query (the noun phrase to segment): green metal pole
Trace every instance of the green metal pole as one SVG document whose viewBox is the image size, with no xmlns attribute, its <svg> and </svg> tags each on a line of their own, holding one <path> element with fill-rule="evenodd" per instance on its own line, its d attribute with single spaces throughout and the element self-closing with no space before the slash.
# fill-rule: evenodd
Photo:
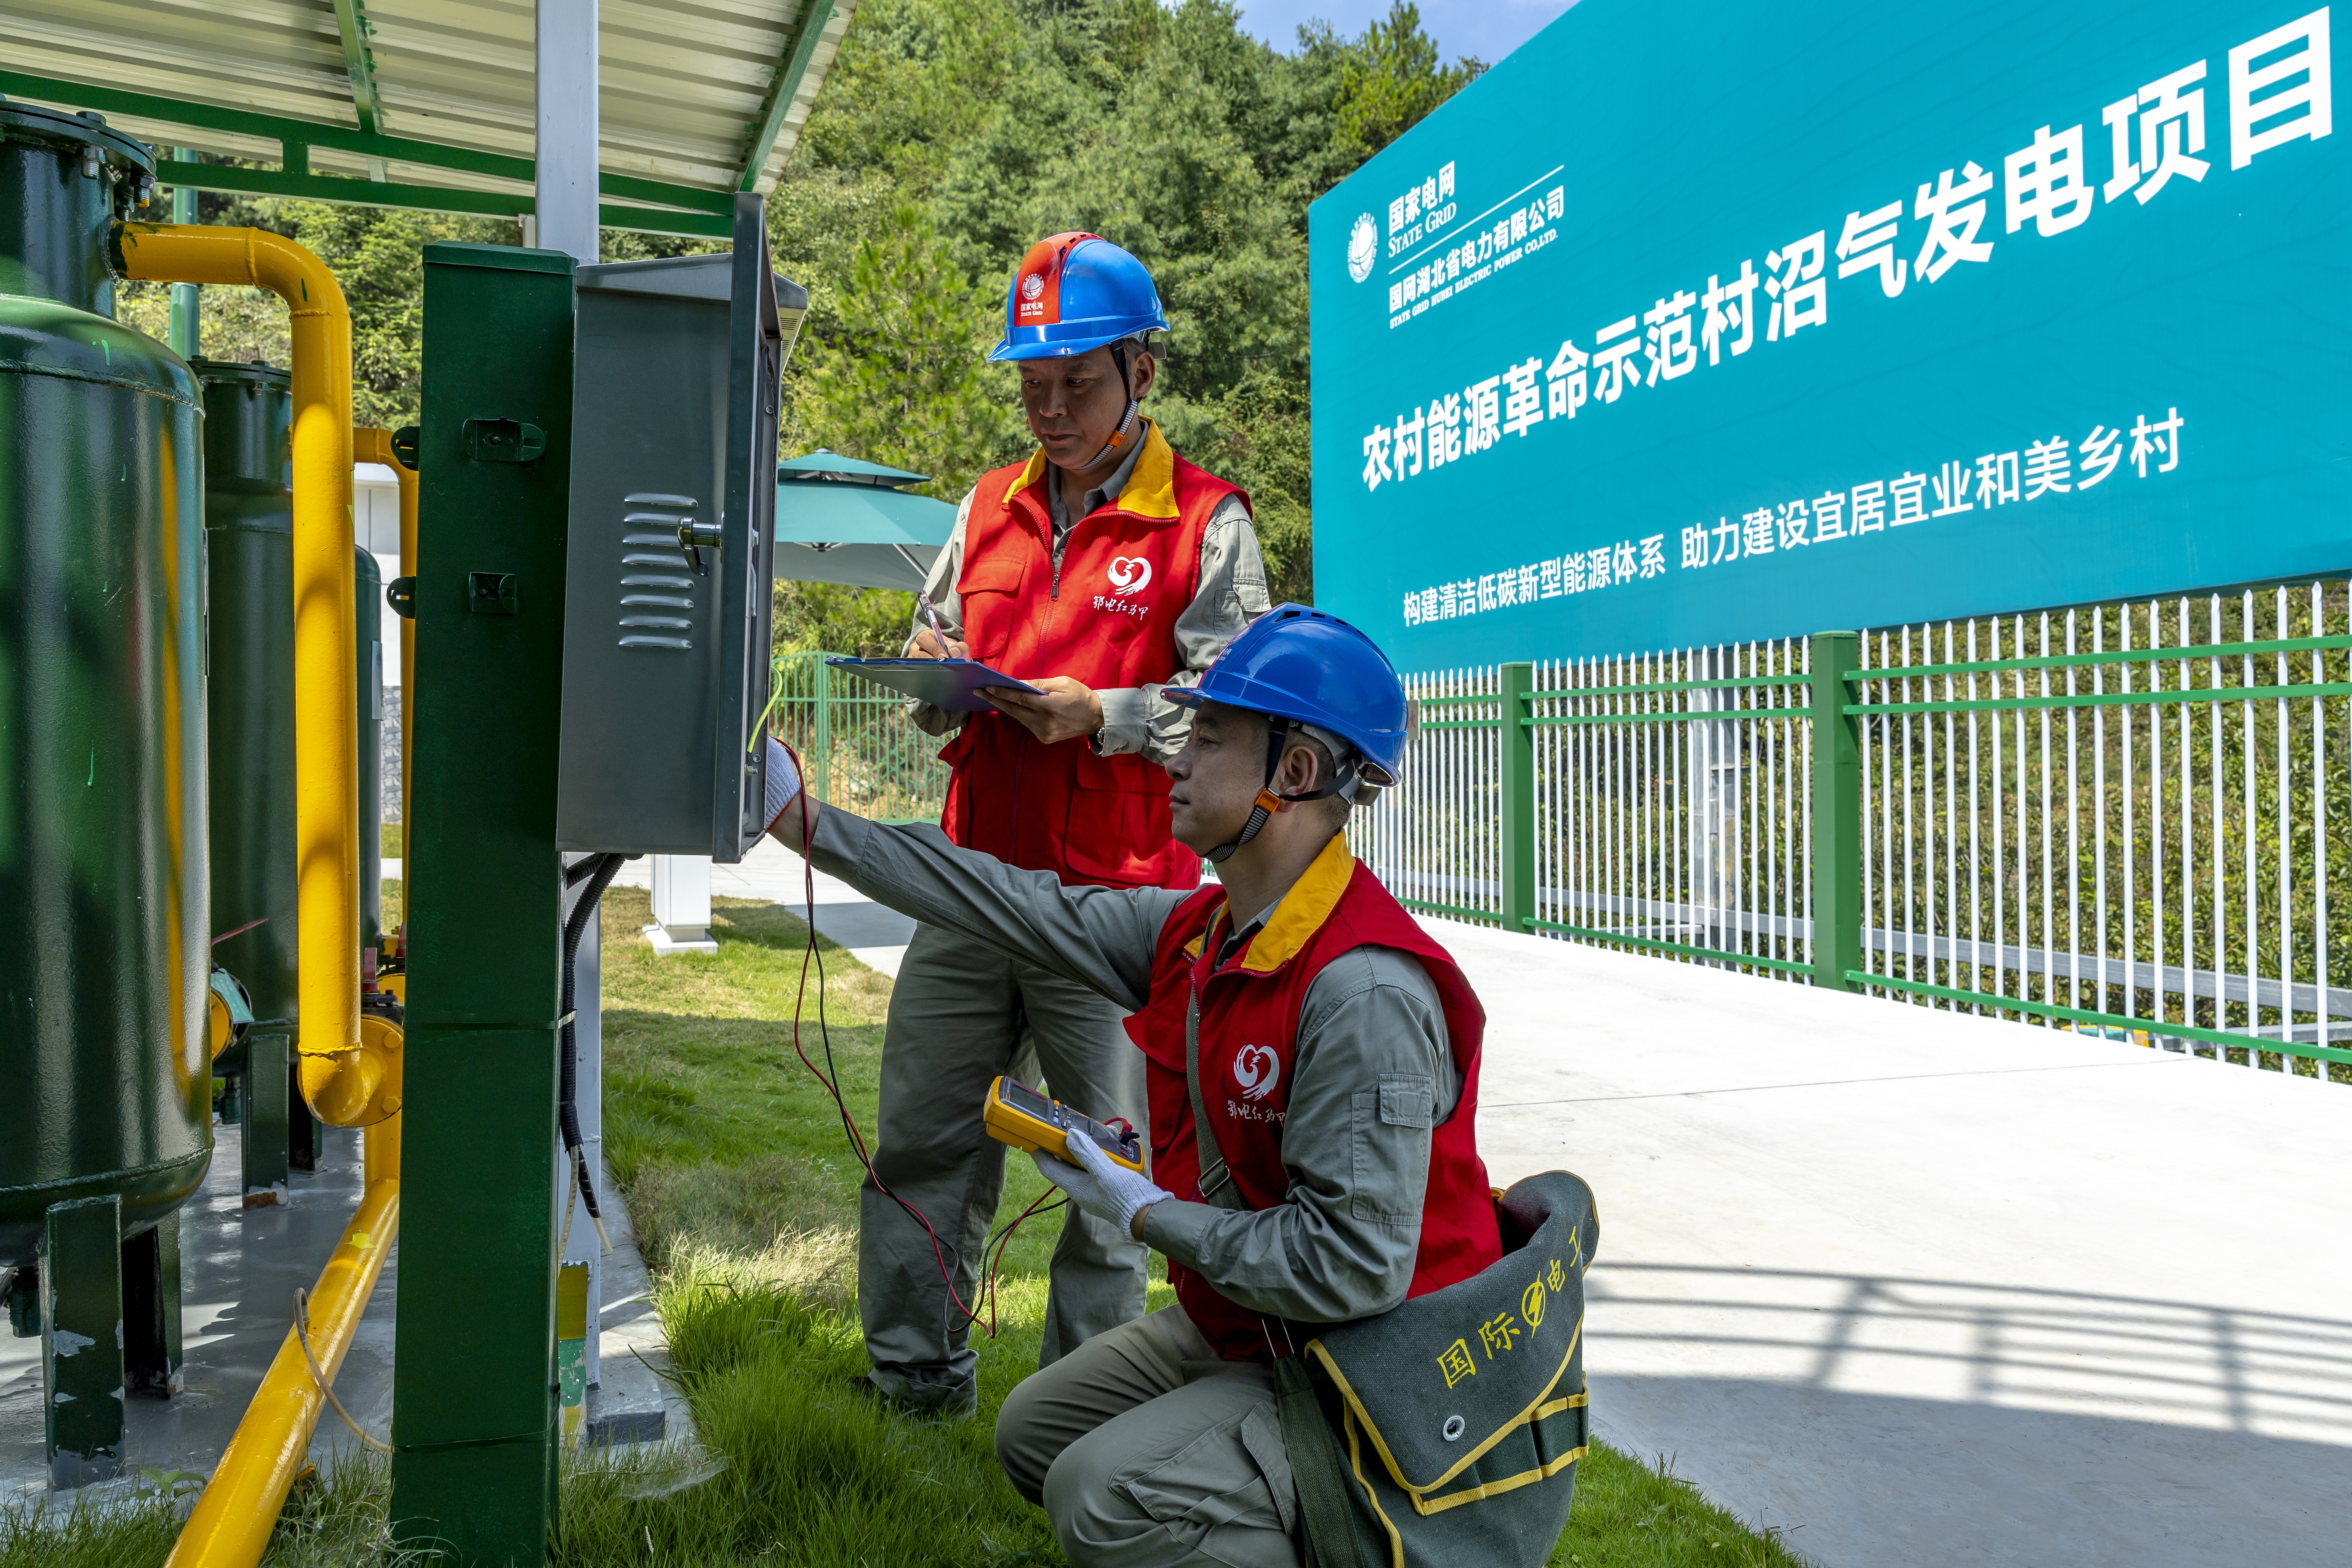
<svg viewBox="0 0 2352 1568">
<path fill-rule="evenodd" d="M 1846 974 L 1863 969 L 1861 888 L 1862 778 L 1857 721 L 1842 710 L 1852 700 L 1846 675 L 1858 666 L 1858 633 L 1828 631 L 1809 638 L 1809 695 L 1812 730 L 1810 829 L 1815 984 L 1840 991 L 1860 989 Z"/>
<path fill-rule="evenodd" d="M 559 252 L 446 242 L 426 247 L 418 558 L 436 569 L 417 576 L 414 808 L 405 853 L 413 868 L 406 1046 L 400 1310 L 396 1321 L 392 1519 L 395 1540 L 467 1565 L 540 1563 L 549 1549 L 561 1450 L 555 1363 L 558 1229 L 551 1173 L 556 1141 L 562 865 L 554 842 L 572 374 L 573 261 Z M 462 430 L 470 419 L 519 421 L 544 434 L 542 455 L 524 463 L 469 458 Z"/>
<path fill-rule="evenodd" d="M 170 305 L 170 347 L 184 359 L 193 359 L 201 353 L 200 286 L 188 283 L 172 284 Z M 198 192 L 189 188 L 174 188 L 172 202 L 172 221 L 180 226 L 198 223 Z M 174 149 L 174 159 L 193 163 L 197 156 L 191 149 Z"/>
<path fill-rule="evenodd" d="M 812 658 L 815 679 L 815 738 L 816 800 L 829 803 L 832 797 L 829 784 L 830 764 L 832 751 L 831 721 L 832 701 L 830 667 L 824 653 L 820 651 Z"/>
<path fill-rule="evenodd" d="M 1534 665 L 1522 661 L 1500 666 L 1500 740 L 1502 843 L 1504 860 L 1502 881 L 1503 925 L 1509 931 L 1525 931 L 1537 915 L 1535 862 L 1536 817 L 1533 731 L 1524 721 L 1530 716 Z"/>
</svg>

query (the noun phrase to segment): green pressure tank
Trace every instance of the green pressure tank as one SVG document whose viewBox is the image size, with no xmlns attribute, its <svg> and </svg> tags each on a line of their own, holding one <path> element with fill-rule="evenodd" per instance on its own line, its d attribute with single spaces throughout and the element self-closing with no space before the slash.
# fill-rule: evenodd
<svg viewBox="0 0 2352 1568">
<path fill-rule="evenodd" d="M 290 374 L 269 364 L 195 360 L 205 411 L 205 523 L 209 561 L 211 868 L 214 928 L 224 934 L 212 956 L 247 987 L 255 1017 L 245 1044 L 222 1058 L 215 1070 L 244 1075 L 247 1054 L 282 1073 L 297 1028 L 299 1006 L 290 465 Z M 372 554 L 355 549 L 362 947 L 376 946 L 380 923 L 381 578 Z M 285 1154 L 260 1145 L 278 1134 L 278 1086 L 247 1084 L 240 1099 L 247 1121 L 247 1186 L 257 1187 L 284 1177 Z M 289 1104 L 298 1165 L 304 1164 L 305 1120 L 299 1104 Z"/>
<path fill-rule="evenodd" d="M 204 398 L 209 639 L 210 856 L 214 930 L 226 935 L 215 944 L 211 956 L 246 986 L 255 1016 L 247 1048 L 259 1037 L 274 1037 L 282 1058 L 297 1016 L 297 931 L 289 475 L 290 374 L 286 369 L 198 359 L 194 364 Z M 234 1054 L 218 1063 L 218 1071 L 241 1073 L 246 1063 Z"/>
<path fill-rule="evenodd" d="M 107 1471 L 105 1373 L 145 1353 L 140 1318 L 123 1308 L 115 1247 L 155 1230 L 200 1184 L 211 1158 L 201 409 L 191 369 L 163 344 L 115 321 L 108 255 L 114 220 L 131 215 L 152 185 L 152 152 L 96 120 L 0 100 L 0 1271 L 12 1277 L 11 1316 L 22 1331 L 25 1279 L 39 1278 L 42 1326 L 57 1333 L 75 1320 L 103 1329 L 97 1354 L 49 1357 L 53 1442 L 64 1482 Z"/>
<path fill-rule="evenodd" d="M 166 1214 L 195 1190 L 210 1157 L 209 992 L 200 405 L 191 370 L 163 345 L 114 321 L 106 253 L 111 220 L 152 163 L 142 145 L 85 119 L 0 101 L 0 1267 L 26 1259 L 49 1204 L 75 1195 L 119 1193 L 126 1229 Z"/>
</svg>

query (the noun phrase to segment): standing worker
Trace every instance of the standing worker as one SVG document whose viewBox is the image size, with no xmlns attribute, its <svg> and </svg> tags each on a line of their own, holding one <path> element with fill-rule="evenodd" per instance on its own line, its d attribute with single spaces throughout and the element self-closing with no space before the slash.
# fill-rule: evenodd
<svg viewBox="0 0 2352 1568">
<path fill-rule="evenodd" d="M 996 712 L 967 716 L 915 702 L 909 712 L 929 733 L 955 732 L 940 754 L 952 770 L 942 825 L 951 841 L 1073 884 L 1189 889 L 1199 884 L 1199 857 L 1171 839 L 1164 763 L 1185 744 L 1190 713 L 1161 692 L 1188 687 L 1269 602 L 1246 494 L 1180 458 L 1140 406 L 1157 378 L 1149 336 L 1168 327 L 1149 272 L 1126 250 L 1095 235 L 1066 232 L 1035 244 L 1023 259 L 1008 292 L 1006 335 L 989 358 L 1019 364 L 1023 409 L 1040 447 L 1026 461 L 985 474 L 963 499 L 952 535 L 929 577 L 908 655 L 976 658 L 1046 693 L 995 692 Z M 881 1072 L 878 1141 L 861 1201 L 859 1302 L 875 1388 L 907 1407 L 961 1414 L 976 1408 L 975 1357 L 959 1300 L 973 1300 L 982 1244 L 1002 1193 L 1003 1147 L 987 1139 L 973 1110 L 995 1076 L 1035 1064 L 1058 1098 L 1098 1120 L 1144 1123 L 1142 1069 L 1116 1005 L 1089 988 L 928 922 L 915 931 L 892 993 Z M 1054 1254 L 1041 1363 L 1144 1313 L 1146 1247 L 1073 1205 Z"/>
<path fill-rule="evenodd" d="M 1362 633 L 1322 612 L 1286 604 L 1243 633 L 1186 699 L 1200 705 L 1188 743 L 1167 765 L 1175 833 L 1220 866 L 1223 886 L 1195 892 L 1069 886 L 951 845 L 929 826 L 884 826 L 795 799 L 791 761 L 771 742 L 771 833 L 873 897 L 1091 988 L 1135 1013 L 1129 1026 L 1149 1064 L 1150 1163 L 1117 1162 L 1085 1133 L 1068 1136 L 1069 1160 L 1038 1143 L 1037 1166 L 1077 1205 L 1167 1255 L 1176 1303 L 1098 1336 L 1013 1389 L 997 1419 L 996 1453 L 1016 1489 L 1045 1508 L 1073 1568 L 1279 1568 L 1365 1563 L 1535 1568 L 1559 1540 L 1588 1432 L 1580 1355 L 1581 1273 L 1597 1237 L 1589 1188 L 1559 1173 L 1491 1195 L 1475 1128 L 1485 1013 L 1461 970 L 1349 852 L 1342 830 L 1352 803 L 1398 780 L 1408 737 L 1406 695 L 1386 659 Z"/>
</svg>

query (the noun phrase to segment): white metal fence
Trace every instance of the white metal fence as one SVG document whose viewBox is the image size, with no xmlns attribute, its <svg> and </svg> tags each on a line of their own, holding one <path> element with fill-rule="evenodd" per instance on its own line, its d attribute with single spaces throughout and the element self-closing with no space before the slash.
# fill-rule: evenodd
<svg viewBox="0 0 2352 1568">
<path fill-rule="evenodd" d="M 1877 994 L 2056 1024 L 2230 1060 L 2352 1079 L 2352 637 L 2345 582 L 1885 628 L 1864 634 L 1839 719 L 1856 724 L 1860 769 L 1841 787 L 1861 811 L 1859 974 Z M 1456 670 L 1409 679 L 1423 720 L 1404 784 L 1358 817 L 1359 853 L 1412 908 L 1506 924 L 1507 886 L 1521 861 L 1530 898 L 1510 922 L 1548 934 L 1806 981 L 1819 970 L 1813 881 L 1823 802 L 1814 799 L 1811 646 L 1797 639 L 1612 658 Z M 1505 734 L 1523 719 L 1532 742 L 1515 787 Z M 2300 1047 L 2302 1058 L 2197 1037 L 2216 1032 Z M 1512 788 L 1528 788 L 1533 809 L 1514 815 Z"/>
</svg>

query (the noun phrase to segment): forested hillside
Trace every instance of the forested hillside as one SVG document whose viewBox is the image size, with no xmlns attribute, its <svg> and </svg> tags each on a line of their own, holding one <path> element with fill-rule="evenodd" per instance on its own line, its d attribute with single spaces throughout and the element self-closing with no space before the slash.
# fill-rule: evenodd
<svg viewBox="0 0 2352 1568">
<path fill-rule="evenodd" d="M 1172 323 L 1171 355 L 1151 408 L 1181 449 L 1251 490 L 1277 596 L 1311 594 L 1305 218 L 1309 202 L 1477 74 L 1477 61 L 1443 62 L 1409 3 L 1353 38 L 1314 25 L 1284 54 L 1248 37 L 1223 0 L 864 0 L 770 213 L 778 267 L 811 288 L 812 308 L 789 376 L 785 450 L 823 447 L 934 475 L 931 490 L 953 499 L 982 471 L 1027 450 L 1008 370 L 982 363 L 1002 329 L 1003 291 L 1015 261 L 1034 238 L 1068 228 L 1103 233 L 1134 251 L 1154 271 Z M 361 419 L 393 426 L 415 417 L 422 244 L 445 237 L 513 242 L 514 226 L 487 220 L 205 196 L 205 221 L 255 222 L 295 235 L 335 266 L 354 307 Z M 790 588 L 780 595 L 780 636 L 801 646 L 875 647 L 904 625 L 903 595 Z M 283 325 L 268 307 L 208 289 L 206 353 L 283 359 Z M 700 248 L 695 243 L 607 233 L 607 258 Z M 124 313 L 161 336 L 163 291 L 133 286 Z"/>
</svg>

